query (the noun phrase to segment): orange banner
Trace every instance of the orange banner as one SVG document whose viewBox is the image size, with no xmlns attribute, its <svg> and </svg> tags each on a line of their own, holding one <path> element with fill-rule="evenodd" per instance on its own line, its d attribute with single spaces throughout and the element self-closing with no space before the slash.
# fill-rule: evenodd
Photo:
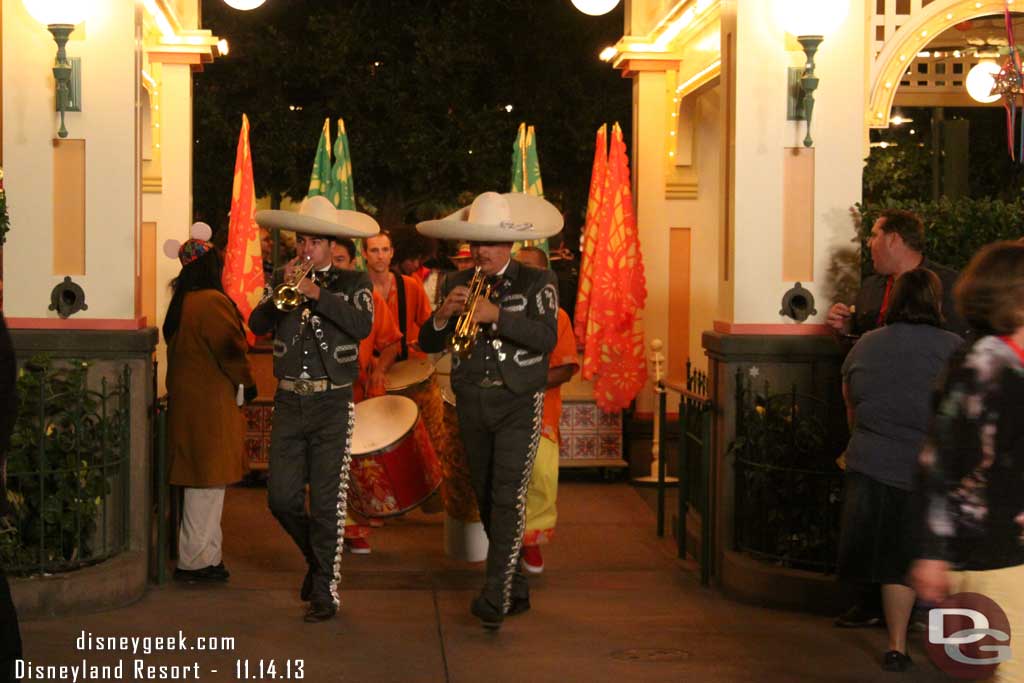
<svg viewBox="0 0 1024 683">
<path fill-rule="evenodd" d="M 593 281 L 594 260 L 599 230 L 598 220 L 606 177 L 608 157 L 607 152 L 607 127 L 603 124 L 597 133 L 590 188 L 581 248 L 581 264 L 577 296 L 574 313 L 574 329 L 578 343 L 585 347 L 582 369 L 582 377 L 588 380 L 593 377 L 597 366 L 597 345 L 592 343 L 591 337 L 594 331 L 591 325 L 590 312 Z"/>
<path fill-rule="evenodd" d="M 588 320 L 588 332 L 584 364 L 591 355 L 596 403 L 605 413 L 625 409 L 643 387 L 647 379 L 641 314 L 646 302 L 646 284 L 631 192 L 629 164 L 621 129 L 617 123 L 613 128 L 607 169 L 598 220 L 597 241 L 594 252 Z"/>
<path fill-rule="evenodd" d="M 259 229 L 254 217 L 255 211 L 255 191 L 249 140 L 249 121 L 244 113 L 237 149 L 232 191 L 228 240 L 222 277 L 225 293 L 236 303 L 245 322 L 263 295 L 264 285 Z M 246 325 L 246 335 L 251 346 L 256 339 Z"/>
</svg>

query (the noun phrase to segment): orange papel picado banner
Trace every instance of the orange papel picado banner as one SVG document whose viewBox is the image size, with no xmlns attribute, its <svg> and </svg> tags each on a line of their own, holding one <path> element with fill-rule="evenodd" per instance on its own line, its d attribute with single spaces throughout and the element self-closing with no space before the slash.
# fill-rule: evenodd
<svg viewBox="0 0 1024 683">
<path fill-rule="evenodd" d="M 607 126 L 603 124 L 597 132 L 595 150 L 590 187 L 581 247 L 581 263 L 575 312 L 575 333 L 578 343 L 590 350 L 584 354 L 582 366 L 583 377 L 588 380 L 592 379 L 596 371 L 597 359 L 596 347 L 585 344 L 593 331 L 589 314 L 593 284 L 593 268 L 599 228 L 598 221 L 607 168 Z"/>
<path fill-rule="evenodd" d="M 225 293 L 236 303 L 242 316 L 245 321 L 263 296 L 264 284 L 259 229 L 254 217 L 255 211 L 255 191 L 249 140 L 249 121 L 244 113 L 237 149 L 233 181 L 229 226 L 229 233 L 222 278 Z M 246 332 L 250 345 L 254 343 L 254 335 L 246 328 Z"/>
<path fill-rule="evenodd" d="M 646 284 L 631 192 L 629 164 L 621 129 L 616 123 L 612 131 L 610 149 L 595 226 L 587 224 L 589 230 L 596 226 L 590 266 L 586 263 L 587 252 L 585 247 L 580 289 L 588 288 L 584 322 L 585 330 L 584 377 L 594 378 L 595 401 L 604 412 L 612 412 L 626 408 L 643 387 L 647 378 L 641 313 L 646 303 Z"/>
</svg>

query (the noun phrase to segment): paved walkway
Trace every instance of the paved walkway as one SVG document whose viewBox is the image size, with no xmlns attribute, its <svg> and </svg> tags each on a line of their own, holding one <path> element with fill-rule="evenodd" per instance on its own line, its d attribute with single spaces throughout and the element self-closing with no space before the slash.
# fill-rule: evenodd
<svg viewBox="0 0 1024 683">
<path fill-rule="evenodd" d="M 498 633 L 485 632 L 467 609 L 481 582 L 481 567 L 450 561 L 442 550 L 442 516 L 412 513 L 375 531 L 371 556 L 343 556 L 342 608 L 337 619 L 321 624 L 302 623 L 303 606 L 297 595 L 305 564 L 266 509 L 264 489 L 229 489 L 225 509 L 226 563 L 233 577 L 223 586 L 166 585 L 152 588 L 141 602 L 126 608 L 74 618 L 38 620 L 22 624 L 27 658 L 37 665 L 73 664 L 112 665 L 124 660 L 124 680 L 133 680 L 133 659 L 155 666 L 198 666 L 201 681 L 234 681 L 237 661 L 248 661 L 250 679 L 258 675 L 260 663 L 274 661 L 279 679 L 287 670 L 286 660 L 301 661 L 306 681 L 414 682 L 717 681 L 944 681 L 924 656 L 919 633 L 912 639 L 915 669 L 904 675 L 881 672 L 877 660 L 886 643 L 883 629 L 839 630 L 824 618 L 738 605 L 699 585 L 694 565 L 676 560 L 671 542 L 654 537 L 654 515 L 635 490 L 625 483 L 563 482 L 557 538 L 545 551 L 546 572 L 533 582 L 532 611 L 509 619 Z M 131 654 L 76 650 L 76 640 L 83 631 L 94 636 L 176 635 L 180 629 L 193 645 L 200 636 L 234 637 L 234 649 L 225 652 L 187 651 Z M 193 680 L 194 670 L 165 670 L 170 680 Z"/>
</svg>

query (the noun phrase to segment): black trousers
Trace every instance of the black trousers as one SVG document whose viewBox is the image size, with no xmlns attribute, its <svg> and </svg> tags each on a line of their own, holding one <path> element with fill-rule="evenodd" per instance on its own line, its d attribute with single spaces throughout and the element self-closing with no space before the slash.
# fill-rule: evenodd
<svg viewBox="0 0 1024 683">
<path fill-rule="evenodd" d="M 276 394 L 269 462 L 268 501 L 271 511 L 302 552 L 313 572 L 312 602 L 339 604 L 338 588 L 347 500 L 351 439 L 354 422 L 354 407 L 351 387 L 302 396 L 279 389 Z M 305 504 L 305 485 L 309 484 L 309 513 Z"/>
<path fill-rule="evenodd" d="M 540 435 L 544 392 L 516 395 L 505 387 L 482 388 L 474 385 L 455 384 L 460 430 L 467 456 L 472 482 L 489 545 L 486 566 L 486 578 L 483 594 L 488 601 L 508 612 L 512 597 L 525 598 L 529 594 L 526 579 L 519 569 L 519 560 L 525 524 L 526 496 Z"/>
<path fill-rule="evenodd" d="M 15 660 L 22 658 L 22 647 L 16 611 L 6 577 L 0 571 L 0 683 L 13 683 L 15 679 Z"/>
</svg>

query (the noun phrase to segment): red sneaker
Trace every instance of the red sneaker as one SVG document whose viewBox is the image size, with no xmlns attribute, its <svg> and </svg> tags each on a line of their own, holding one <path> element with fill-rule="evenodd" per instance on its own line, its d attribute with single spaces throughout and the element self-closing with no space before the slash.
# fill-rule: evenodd
<svg viewBox="0 0 1024 683">
<path fill-rule="evenodd" d="M 525 569 L 528 573 L 535 574 L 539 574 L 543 572 L 544 568 L 544 564 L 539 545 L 524 545 L 521 556 L 522 562 Z"/>
<path fill-rule="evenodd" d="M 346 548 L 351 554 L 371 554 L 371 547 L 366 538 L 359 538 L 347 539 L 347 537 L 344 541 Z"/>
</svg>

